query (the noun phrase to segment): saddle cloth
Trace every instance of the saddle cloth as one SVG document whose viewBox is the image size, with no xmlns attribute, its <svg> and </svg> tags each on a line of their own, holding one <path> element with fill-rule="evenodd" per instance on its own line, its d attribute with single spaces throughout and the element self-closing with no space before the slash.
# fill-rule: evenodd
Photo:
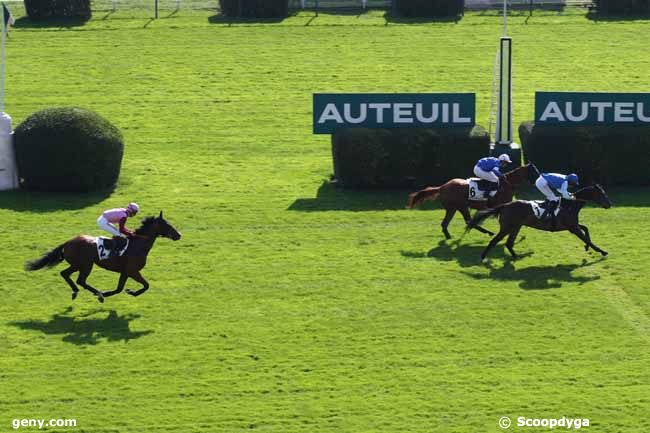
<svg viewBox="0 0 650 433">
<path fill-rule="evenodd" d="M 109 258 L 111 250 L 110 245 L 113 241 L 113 239 L 105 237 L 97 237 L 96 241 L 98 256 L 100 260 L 104 260 Z M 121 256 L 125 253 L 128 248 L 129 244 L 129 239 L 126 239 L 126 242 L 124 246 L 119 252 L 119 256 Z"/>
<path fill-rule="evenodd" d="M 534 214 L 537 218 L 541 220 L 543 215 L 546 210 L 542 205 L 546 202 L 542 201 L 529 201 L 529 205 L 530 204 Z M 559 213 L 560 209 L 561 206 L 558 205 L 554 211 L 554 216 L 555 214 L 556 218 Z M 547 216 L 546 219 L 547 219 L 551 216 Z"/>
<path fill-rule="evenodd" d="M 469 194 L 468 199 L 475 201 L 487 201 L 488 199 L 496 194 L 496 190 L 492 191 L 486 191 L 479 186 L 483 186 L 486 181 L 478 178 L 467 178 Z"/>
</svg>

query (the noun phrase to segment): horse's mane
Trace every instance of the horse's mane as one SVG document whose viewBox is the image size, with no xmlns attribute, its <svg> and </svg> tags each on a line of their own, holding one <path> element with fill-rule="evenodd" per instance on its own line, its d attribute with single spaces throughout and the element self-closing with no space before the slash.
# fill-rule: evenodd
<svg viewBox="0 0 650 433">
<path fill-rule="evenodd" d="M 138 235 L 144 235 L 148 232 L 149 228 L 153 225 L 156 219 L 157 218 L 150 216 L 152 217 L 147 217 L 142 220 L 141 223 L 142 224 L 140 228 L 136 229 L 135 233 Z"/>
</svg>

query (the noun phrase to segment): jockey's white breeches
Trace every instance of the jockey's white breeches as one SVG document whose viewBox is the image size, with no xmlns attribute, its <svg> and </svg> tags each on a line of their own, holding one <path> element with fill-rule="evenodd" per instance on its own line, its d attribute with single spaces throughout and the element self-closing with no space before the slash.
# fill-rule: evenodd
<svg viewBox="0 0 650 433">
<path fill-rule="evenodd" d="M 500 182 L 498 177 L 495 173 L 491 172 L 487 172 L 483 170 L 477 165 L 474 168 L 474 174 L 478 177 L 484 180 L 490 181 L 491 182 L 496 183 Z"/>
<path fill-rule="evenodd" d="M 548 183 L 544 178 L 540 176 L 536 181 L 535 185 L 542 194 L 550 201 L 558 201 L 561 199 L 553 191 L 550 187 Z"/>
<path fill-rule="evenodd" d="M 101 229 L 106 231 L 110 233 L 114 236 L 117 236 L 124 237 L 120 232 L 118 228 L 107 220 L 105 217 L 101 216 L 97 219 L 97 226 Z"/>
</svg>

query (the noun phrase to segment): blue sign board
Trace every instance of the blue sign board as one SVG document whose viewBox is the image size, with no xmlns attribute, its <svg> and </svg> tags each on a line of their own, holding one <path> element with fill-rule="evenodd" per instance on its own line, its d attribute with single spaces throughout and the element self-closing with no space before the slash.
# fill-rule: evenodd
<svg viewBox="0 0 650 433">
<path fill-rule="evenodd" d="M 650 93 L 587 93 L 565 92 L 537 92 L 535 102 L 535 124 L 540 125 L 568 126 L 583 125 L 650 125 Z"/>
<path fill-rule="evenodd" d="M 313 128 L 315 134 L 333 134 L 337 129 L 358 127 L 369 128 L 395 128 L 470 127 L 475 124 L 475 97 L 474 93 L 442 94 L 434 93 L 430 94 L 313 94 Z"/>
</svg>

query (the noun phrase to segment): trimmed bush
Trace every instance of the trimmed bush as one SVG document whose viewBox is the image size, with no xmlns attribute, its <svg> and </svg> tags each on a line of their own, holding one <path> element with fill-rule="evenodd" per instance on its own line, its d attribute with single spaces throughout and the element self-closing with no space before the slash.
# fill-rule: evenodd
<svg viewBox="0 0 650 433">
<path fill-rule="evenodd" d="M 220 8 L 221 14 L 227 17 L 264 18 L 285 18 L 288 14 L 288 0 L 220 0 Z"/>
<path fill-rule="evenodd" d="M 455 17 L 463 14 L 464 8 L 464 0 L 395 0 L 394 9 L 398 15 L 406 17 Z"/>
<path fill-rule="evenodd" d="M 341 186 L 353 188 L 411 187 L 443 183 L 454 177 L 465 178 L 472 175 L 472 168 L 478 159 L 487 155 L 489 151 L 490 139 L 486 131 L 480 125 L 472 129 L 369 129 L 359 128 L 343 129 L 332 135 L 332 147 L 334 167 L 334 177 Z"/>
<path fill-rule="evenodd" d="M 642 126 L 587 126 L 579 127 L 535 126 L 533 122 L 523 122 L 519 128 L 525 159 L 534 163 L 541 171 L 566 173 L 575 172 L 580 174 L 582 184 L 592 184 L 642 186 L 650 185 L 650 127 Z"/>
<path fill-rule="evenodd" d="M 93 112 L 77 108 L 53 108 L 37 112 L 29 117 L 16 128 L 14 138 L 16 157 L 21 186 L 26 189 L 42 191 L 85 192 L 109 188 L 115 185 L 119 176 L 123 152 L 123 140 L 120 131 L 106 120 Z"/>
<path fill-rule="evenodd" d="M 650 0 L 595 0 L 597 8 L 599 14 L 606 15 L 644 14 L 650 14 Z"/>
<path fill-rule="evenodd" d="M 90 0 L 24 0 L 25 9 L 27 14 L 31 20 L 64 19 L 80 19 L 87 20 L 91 18 L 91 11 Z"/>
</svg>

